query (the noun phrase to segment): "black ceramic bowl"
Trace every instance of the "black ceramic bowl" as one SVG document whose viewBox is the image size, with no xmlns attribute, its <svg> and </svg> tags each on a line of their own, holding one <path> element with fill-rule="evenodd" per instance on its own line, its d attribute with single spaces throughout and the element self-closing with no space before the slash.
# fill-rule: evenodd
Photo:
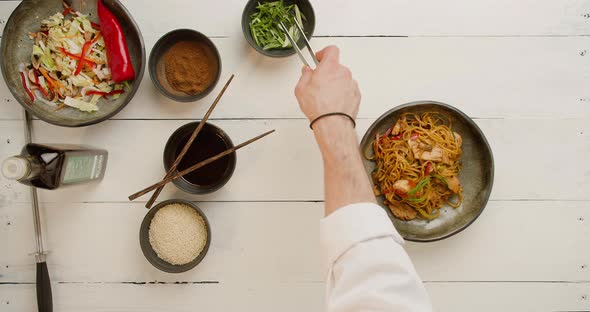
<svg viewBox="0 0 590 312">
<path fill-rule="evenodd" d="M 383 204 L 383 195 L 377 198 L 379 204 L 386 210 L 399 233 L 407 240 L 419 242 L 426 242 L 444 239 L 460 232 L 474 222 L 483 211 L 486 205 L 492 189 L 494 174 L 494 163 L 491 149 L 481 129 L 465 114 L 456 108 L 443 103 L 431 101 L 418 101 L 395 107 L 378 118 L 368 129 L 361 142 L 361 152 L 365 155 L 373 154 L 372 143 L 377 133 L 383 134 L 389 127 L 393 126 L 402 113 L 412 113 L 435 112 L 447 117 L 452 124 L 452 129 L 461 135 L 463 142 L 462 149 L 463 153 L 461 158 L 462 169 L 459 175 L 459 179 L 463 188 L 463 200 L 461 206 L 455 209 L 447 205 L 443 206 L 439 217 L 431 221 L 419 220 L 403 221 L 394 217 L 388 207 Z M 375 162 L 364 159 L 364 164 L 367 174 L 371 174 L 375 168 Z"/>
<path fill-rule="evenodd" d="M 215 87 L 221 74 L 221 57 L 214 43 L 205 35 L 197 31 L 189 29 L 177 29 L 166 34 L 157 41 L 150 54 L 148 68 L 151 79 L 157 89 L 163 94 L 169 98 L 181 102 L 190 102 L 199 100 L 209 94 Z M 171 46 L 180 41 L 190 41 L 201 42 L 207 45 L 211 50 L 217 61 L 218 66 L 216 75 L 210 86 L 202 92 L 194 95 L 190 95 L 173 89 L 167 81 L 165 73 L 165 63 L 162 58 Z"/>
<path fill-rule="evenodd" d="M 211 231 L 209 222 L 204 213 L 193 203 L 189 201 L 178 199 L 171 199 L 169 200 L 163 201 L 151 208 L 144 218 L 140 227 L 140 235 L 139 233 L 140 244 L 142 251 L 147 260 L 155 267 L 162 271 L 170 273 L 179 273 L 187 271 L 193 268 L 200 263 L 207 253 L 211 242 Z M 156 252 L 153 249 L 149 241 L 149 229 L 152 220 L 158 210 L 170 204 L 182 204 L 193 208 L 203 219 L 207 228 L 207 238 L 205 246 L 199 255 L 192 261 L 183 265 L 174 265 L 167 262 L 158 257 Z"/>
<path fill-rule="evenodd" d="M 292 55 L 296 53 L 295 48 L 281 49 L 264 50 L 257 45 L 251 33 L 250 28 L 251 15 L 257 12 L 257 3 L 274 2 L 279 0 L 249 0 L 246 5 L 243 11 L 241 25 L 242 23 L 242 28 L 245 38 L 254 49 L 264 55 L 272 57 L 284 57 Z M 284 0 L 285 5 L 297 4 L 300 11 L 306 17 L 303 21 L 303 29 L 308 39 L 311 39 L 315 26 L 315 15 L 311 3 L 307 0 Z M 304 39 L 300 38 L 296 44 L 302 49 L 305 47 Z"/>
<path fill-rule="evenodd" d="M 214 182 L 209 184 L 198 184 L 192 183 L 183 176 L 172 181 L 175 185 L 184 191 L 193 194 L 206 194 L 211 193 L 219 189 L 227 183 L 233 174 L 236 163 L 236 153 L 234 152 L 224 157 L 227 164 L 220 178 Z M 175 160 L 177 156 L 184 147 L 184 143 L 192 134 L 199 122 L 191 122 L 180 127 L 170 136 L 164 150 L 163 158 L 165 171 L 168 172 Z M 231 148 L 234 146 L 228 135 L 220 128 L 210 123 L 206 123 L 193 143 L 193 147 L 198 147 L 202 146 L 201 142 L 204 135 L 211 135 L 222 141 L 225 146 L 224 150 Z M 190 153 L 187 153 L 184 158 L 191 161 L 191 165 L 198 163 L 198 160 L 193 160 L 187 159 Z M 223 161 L 220 159 L 208 165 L 207 166 L 213 166 L 218 162 Z M 205 167 L 196 170 L 206 170 L 206 166 Z"/>
<path fill-rule="evenodd" d="M 114 14 L 121 25 L 125 36 L 132 64 L 135 71 L 135 79 L 130 82 L 131 90 L 125 92 L 117 99 L 101 99 L 98 104 L 99 111 L 91 113 L 79 111 L 78 109 L 67 107 L 56 111 L 54 107 L 47 105 L 39 100 L 31 101 L 23 88 L 18 67 L 21 62 L 30 62 L 33 40 L 29 39 L 28 34 L 39 30 L 41 20 L 64 10 L 61 0 L 29 0 L 21 2 L 11 15 L 4 28 L 0 50 L 2 62 L 2 74 L 9 89 L 17 101 L 34 116 L 49 123 L 61 126 L 72 127 L 86 126 L 98 123 L 108 119 L 122 110 L 131 100 L 137 91 L 141 82 L 145 65 L 145 52 L 143 40 L 140 30 L 130 14 L 118 0 L 103 0 L 106 7 Z M 86 0 L 84 1 L 70 1 L 73 9 L 89 15 L 90 20 L 99 23 L 96 12 L 96 0 Z"/>
</svg>

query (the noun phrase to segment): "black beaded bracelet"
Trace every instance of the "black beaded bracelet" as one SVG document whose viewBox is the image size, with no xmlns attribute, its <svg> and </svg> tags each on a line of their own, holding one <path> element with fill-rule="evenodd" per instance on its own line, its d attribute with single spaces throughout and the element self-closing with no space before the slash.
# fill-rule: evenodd
<svg viewBox="0 0 590 312">
<path fill-rule="evenodd" d="M 313 119 L 310 124 L 310 129 L 314 130 L 313 129 L 313 124 L 319 120 L 320 119 L 325 117 L 330 116 L 338 115 L 347 117 L 353 124 L 354 129 L 356 127 L 356 123 L 353 117 L 345 113 L 341 112 L 332 112 L 330 113 L 323 114 Z"/>
</svg>

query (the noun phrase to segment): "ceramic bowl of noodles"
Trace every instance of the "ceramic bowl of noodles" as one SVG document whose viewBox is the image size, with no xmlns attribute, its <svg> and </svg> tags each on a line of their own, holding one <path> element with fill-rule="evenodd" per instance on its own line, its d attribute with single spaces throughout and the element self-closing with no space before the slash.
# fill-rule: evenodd
<svg viewBox="0 0 590 312">
<path fill-rule="evenodd" d="M 361 142 L 361 151 L 364 157 L 364 166 L 373 184 L 373 189 L 379 204 L 386 210 L 398 232 L 407 240 L 419 242 L 427 242 L 440 240 L 461 232 L 476 220 L 485 208 L 492 189 L 494 173 L 494 164 L 492 152 L 488 142 L 481 130 L 473 120 L 456 108 L 447 104 L 431 101 L 420 101 L 405 104 L 395 107 L 378 118 L 368 129 Z"/>
</svg>

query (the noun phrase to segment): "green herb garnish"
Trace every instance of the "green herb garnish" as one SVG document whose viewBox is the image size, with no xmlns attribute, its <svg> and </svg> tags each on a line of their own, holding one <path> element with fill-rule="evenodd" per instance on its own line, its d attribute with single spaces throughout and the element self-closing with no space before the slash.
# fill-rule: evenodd
<svg viewBox="0 0 590 312">
<path fill-rule="evenodd" d="M 406 201 L 416 203 L 420 203 L 425 201 L 427 199 L 425 198 L 406 198 Z"/>
<path fill-rule="evenodd" d="M 432 175 L 439 180 L 447 187 L 448 187 L 448 184 L 445 178 L 439 175 Z"/>
<path fill-rule="evenodd" d="M 283 49 L 290 48 L 293 46 L 280 26 L 278 22 L 282 21 L 295 41 L 297 41 L 300 37 L 299 31 L 295 25 L 295 18 L 303 28 L 302 19 L 306 18 L 300 11 L 296 4 L 286 5 L 281 1 L 261 3 L 257 5 L 258 12 L 251 15 L 250 30 L 253 38 L 257 45 L 264 50 L 277 49 Z"/>
<path fill-rule="evenodd" d="M 429 184 L 430 180 L 430 177 L 426 177 L 418 183 L 415 187 L 411 189 L 408 193 L 411 196 L 413 196 L 419 191 L 426 185 Z"/>
</svg>

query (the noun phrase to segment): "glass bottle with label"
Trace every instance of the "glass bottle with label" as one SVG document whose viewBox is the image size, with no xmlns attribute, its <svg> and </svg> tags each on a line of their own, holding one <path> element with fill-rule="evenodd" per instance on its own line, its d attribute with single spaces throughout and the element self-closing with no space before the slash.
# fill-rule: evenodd
<svg viewBox="0 0 590 312">
<path fill-rule="evenodd" d="M 47 189 L 56 189 L 62 186 L 67 185 L 98 180 L 102 179 L 105 173 L 108 155 L 108 151 L 74 145 L 54 144 L 47 145 L 31 143 L 24 146 L 20 155 L 11 157 L 5 160 L 2 164 L 2 174 L 8 179 L 16 180 L 27 185 Z"/>
</svg>

